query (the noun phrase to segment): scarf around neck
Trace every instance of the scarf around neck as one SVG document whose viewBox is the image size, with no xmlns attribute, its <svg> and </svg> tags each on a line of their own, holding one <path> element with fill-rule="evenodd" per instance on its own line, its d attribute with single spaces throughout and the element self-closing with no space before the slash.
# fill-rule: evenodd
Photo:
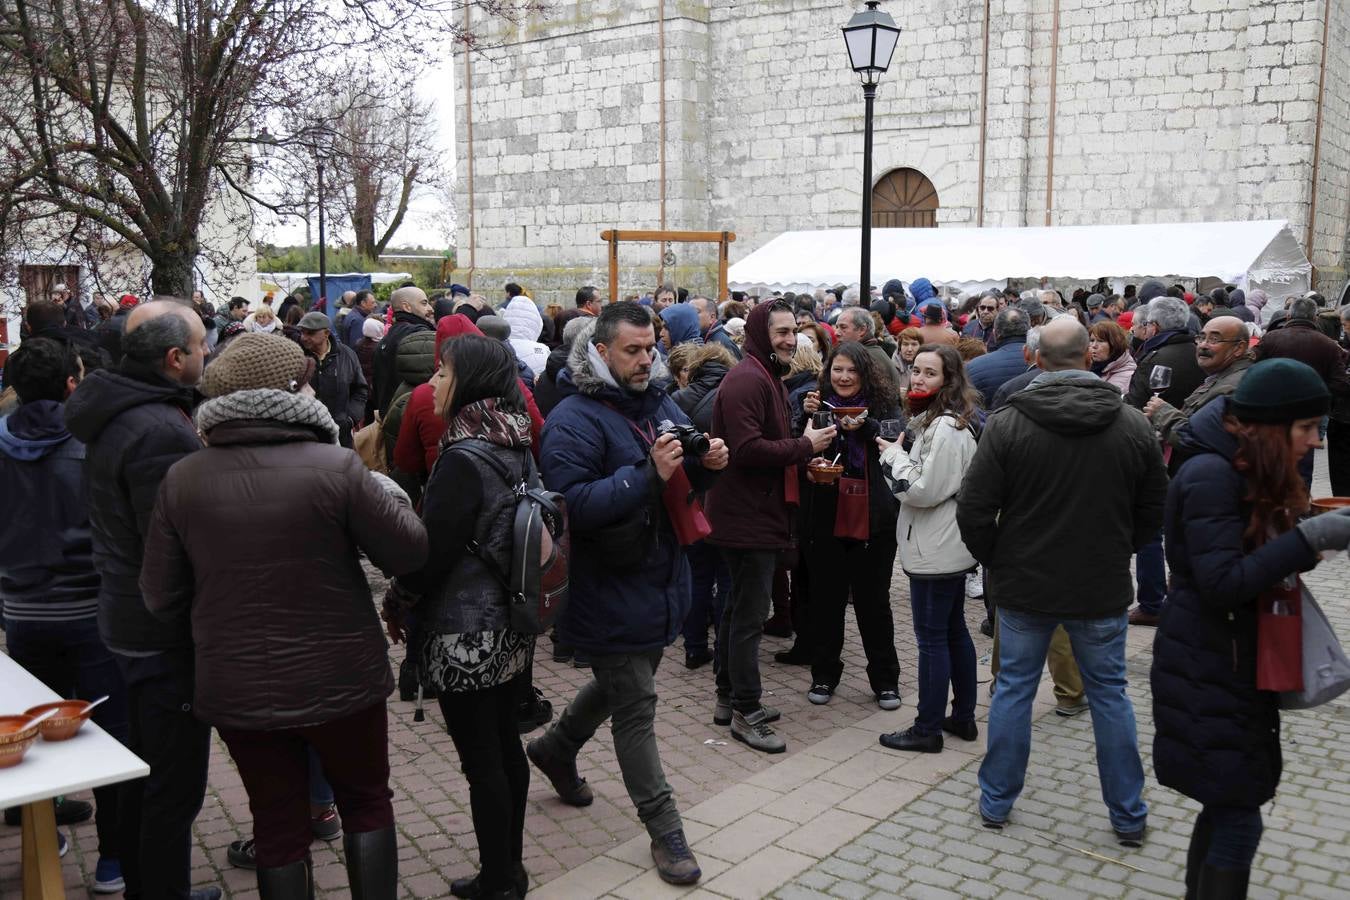
<svg viewBox="0 0 1350 900">
<path fill-rule="evenodd" d="M 200 433 L 205 435 L 218 425 L 234 421 L 269 421 L 311 428 L 327 437 L 328 442 L 337 444 L 339 429 L 325 406 L 315 397 L 274 389 L 254 389 L 233 392 L 201 403 L 196 413 L 196 425 Z"/>
<path fill-rule="evenodd" d="M 837 433 L 837 438 L 842 442 L 848 464 L 847 469 L 851 471 L 865 471 L 869 441 L 863 437 L 863 430 L 846 431 L 841 428 Z M 863 393 L 858 393 L 846 400 L 831 392 L 829 396 L 823 398 L 834 407 L 868 407 L 868 397 Z"/>
<path fill-rule="evenodd" d="M 527 414 L 503 411 L 497 408 L 499 398 L 485 398 L 461 408 L 449 423 L 441 443 L 442 451 L 451 444 L 462 440 L 477 439 L 507 448 L 520 449 L 529 448 L 531 441 L 530 430 L 531 420 Z"/>
</svg>

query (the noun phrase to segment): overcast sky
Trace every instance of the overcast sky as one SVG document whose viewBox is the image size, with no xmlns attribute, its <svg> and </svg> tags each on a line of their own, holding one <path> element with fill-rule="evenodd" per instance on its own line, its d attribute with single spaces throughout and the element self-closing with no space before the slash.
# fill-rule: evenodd
<svg viewBox="0 0 1350 900">
<path fill-rule="evenodd" d="M 446 234 L 446 214 L 451 204 L 448 192 L 438 195 L 422 192 L 414 195 L 404 222 L 392 240 L 391 246 L 404 247 L 420 246 L 438 249 L 446 249 L 452 237 Z M 448 170 L 454 170 L 454 139 L 455 131 L 454 108 L 455 63 L 451 53 L 439 54 L 443 62 L 426 72 L 418 82 L 418 94 L 434 103 L 439 145 L 445 155 Z M 261 227 L 259 238 L 279 246 L 300 245 L 305 244 L 305 226 L 302 220 L 290 219 L 283 223 L 275 223 Z M 352 242 L 352 235 L 348 224 L 328 219 L 326 223 L 329 245 Z M 312 238 L 317 241 L 317 217 L 311 223 Z"/>
</svg>

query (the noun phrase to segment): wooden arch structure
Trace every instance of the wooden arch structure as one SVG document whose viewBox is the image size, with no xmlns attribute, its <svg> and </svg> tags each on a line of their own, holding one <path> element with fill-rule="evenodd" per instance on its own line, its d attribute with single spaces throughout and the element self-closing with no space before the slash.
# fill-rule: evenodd
<svg viewBox="0 0 1350 900">
<path fill-rule="evenodd" d="M 618 255 L 620 242 L 649 242 L 718 243 L 718 302 L 729 299 L 728 282 L 729 244 L 737 239 L 735 233 L 728 231 L 715 232 L 660 230 L 605 230 L 599 236 L 609 244 L 609 296 L 612 302 L 619 300 L 619 270 Z"/>
</svg>

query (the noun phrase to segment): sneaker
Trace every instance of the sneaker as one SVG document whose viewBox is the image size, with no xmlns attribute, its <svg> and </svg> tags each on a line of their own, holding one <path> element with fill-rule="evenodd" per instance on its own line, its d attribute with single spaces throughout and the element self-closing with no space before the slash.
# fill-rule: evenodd
<svg viewBox="0 0 1350 900">
<path fill-rule="evenodd" d="M 1065 705 L 1061 706 L 1057 705 L 1055 711 L 1057 715 L 1068 718 L 1077 716 L 1090 708 L 1088 702 L 1084 700 L 1074 704 Z"/>
<path fill-rule="evenodd" d="M 819 705 L 824 705 L 828 703 L 832 697 L 834 689 L 832 686 L 822 683 L 813 683 L 807 694 L 807 698 L 812 704 Z"/>
<path fill-rule="evenodd" d="M 57 831 L 58 851 L 58 855 L 63 858 L 69 850 L 69 843 L 64 833 Z"/>
<path fill-rule="evenodd" d="M 528 758 L 549 780 L 561 801 L 570 806 L 583 807 L 591 805 L 594 799 L 594 794 L 584 778 L 580 777 L 577 771 L 575 757 L 567 760 L 558 759 L 547 752 L 542 738 L 527 743 L 526 750 Z"/>
<path fill-rule="evenodd" d="M 1160 621 L 1159 614 L 1146 612 L 1142 607 L 1136 606 L 1129 612 L 1128 621 L 1129 625 L 1149 627 L 1157 627 Z"/>
<path fill-rule="evenodd" d="M 311 818 L 312 835 L 317 839 L 330 842 L 339 839 L 342 835 L 342 823 L 337 811 L 331 803 L 320 815 Z"/>
<path fill-rule="evenodd" d="M 73 800 L 57 797 L 54 804 L 56 824 L 60 826 L 69 826 L 83 823 L 92 818 L 94 810 L 92 804 L 84 801 Z M 16 806 L 4 809 L 4 821 L 7 826 L 17 827 L 21 825 L 21 807 Z"/>
<path fill-rule="evenodd" d="M 700 649 L 696 648 L 692 650 L 686 650 L 685 659 L 685 665 L 687 669 L 695 670 L 713 661 L 714 657 L 713 653 L 706 648 Z"/>
<path fill-rule="evenodd" d="M 972 599 L 982 599 L 984 595 L 983 577 L 979 570 L 967 576 L 966 583 L 966 597 Z"/>
<path fill-rule="evenodd" d="M 518 733 L 524 734 L 534 730 L 550 722 L 553 716 L 553 708 L 551 702 L 543 698 L 540 688 L 532 688 L 532 698 L 518 705 L 516 715 Z"/>
<path fill-rule="evenodd" d="M 949 716 L 942 721 L 942 730 L 966 741 L 972 742 L 978 739 L 978 727 L 974 721 L 959 723 Z"/>
<path fill-rule="evenodd" d="M 667 883 L 678 885 L 695 884 L 701 878 L 701 869 L 688 845 L 683 829 L 677 829 L 652 840 L 651 845 L 651 853 L 660 878 Z"/>
<path fill-rule="evenodd" d="M 943 739 L 941 733 L 930 735 L 918 734 L 913 727 L 881 735 L 879 739 L 881 745 L 894 750 L 925 753 L 940 753 L 943 748 Z"/>
<path fill-rule="evenodd" d="M 98 894 L 109 894 L 123 892 L 125 888 L 125 884 L 122 874 L 119 860 L 111 858 L 100 857 L 97 863 L 91 892 Z"/>
<path fill-rule="evenodd" d="M 733 713 L 731 728 L 732 736 L 754 749 L 767 753 L 774 754 L 786 752 L 786 745 L 784 739 L 776 734 L 768 722 L 766 707 L 762 707 L 748 716 L 738 711 Z"/>
<path fill-rule="evenodd" d="M 995 831 L 1001 831 L 1007 824 L 1007 820 L 999 820 L 991 818 L 982 811 L 980 813 L 981 823 L 984 828 Z"/>
<path fill-rule="evenodd" d="M 899 709 L 901 705 L 901 700 L 900 696 L 896 690 L 884 690 L 876 694 L 876 698 L 879 708 L 888 711 Z"/>
<path fill-rule="evenodd" d="M 227 850 L 227 860 L 233 867 L 249 870 L 256 870 L 256 852 L 254 842 L 251 838 L 246 840 L 237 840 L 230 843 Z"/>
<path fill-rule="evenodd" d="M 714 717 L 714 724 L 723 727 L 729 726 L 733 718 L 733 711 L 729 698 L 718 697 L 715 708 Z M 761 704 L 761 709 L 765 714 L 765 722 L 772 723 L 778 721 L 781 717 L 781 710 Z"/>
<path fill-rule="evenodd" d="M 1118 843 L 1122 846 L 1130 848 L 1139 848 L 1143 846 L 1146 832 L 1146 824 L 1137 829 L 1128 831 L 1115 830 Z"/>
</svg>

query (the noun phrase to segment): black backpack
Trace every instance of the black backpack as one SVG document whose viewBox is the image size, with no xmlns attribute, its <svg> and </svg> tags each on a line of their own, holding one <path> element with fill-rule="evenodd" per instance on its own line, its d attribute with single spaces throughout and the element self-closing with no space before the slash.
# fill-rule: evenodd
<svg viewBox="0 0 1350 900">
<path fill-rule="evenodd" d="M 510 628 L 521 634 L 542 634 L 551 628 L 565 607 L 568 595 L 570 543 L 564 495 L 545 489 L 528 450 L 524 453 L 525 463 L 520 476 L 516 477 L 500 459 L 473 441 L 457 441 L 447 449 L 467 452 L 498 473 L 515 498 L 516 504 L 513 524 L 509 572 L 505 570 L 472 539 L 466 545 L 469 552 L 481 560 L 506 591 L 509 603 Z"/>
</svg>

